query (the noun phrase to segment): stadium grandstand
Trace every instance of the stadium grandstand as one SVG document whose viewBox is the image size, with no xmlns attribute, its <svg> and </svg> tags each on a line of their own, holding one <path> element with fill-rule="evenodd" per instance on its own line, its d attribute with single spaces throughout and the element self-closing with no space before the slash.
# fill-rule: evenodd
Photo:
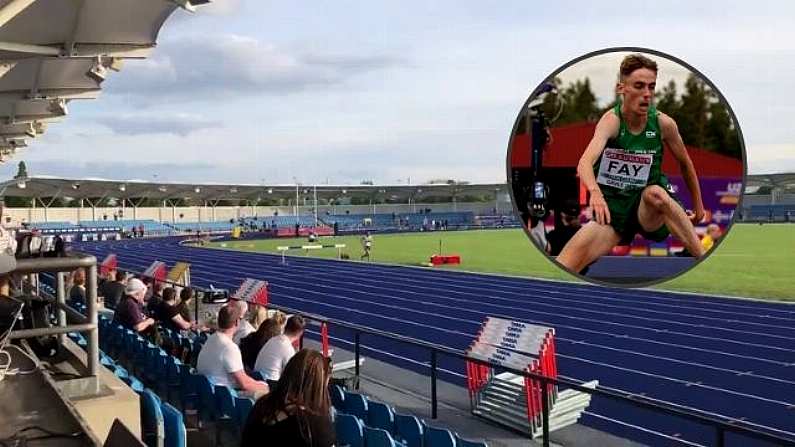
<svg viewBox="0 0 795 447">
<path fill-rule="evenodd" d="M 0 446 L 136 446 L 297 445 L 292 441 L 256 436 L 278 425 L 291 440 L 305 433 L 283 422 L 307 410 L 315 434 L 332 440 L 323 445 L 370 447 L 603 446 L 795 446 L 792 306 L 785 303 L 706 294 L 603 287 L 540 277 L 543 267 L 526 263 L 526 237 L 504 183 L 474 184 L 458 181 L 412 185 L 214 184 L 33 176 L 21 165 L 17 176 L 0 184 L 0 392 Z M 50 126 L 66 117 L 70 100 L 96 99 L 109 72 L 121 70 L 125 59 L 148 57 L 155 48 L 158 34 L 171 15 L 200 10 L 208 0 L 0 0 L 0 158 L 6 161 Z M 751 176 L 743 204 L 743 221 L 788 222 L 792 175 Z M 280 398 L 288 392 L 307 397 L 299 408 Z M 265 424 L 266 412 L 275 403 L 284 406 Z M 622 258 L 650 256 L 629 250 Z M 720 190 L 737 198 L 741 189 Z"/>
</svg>

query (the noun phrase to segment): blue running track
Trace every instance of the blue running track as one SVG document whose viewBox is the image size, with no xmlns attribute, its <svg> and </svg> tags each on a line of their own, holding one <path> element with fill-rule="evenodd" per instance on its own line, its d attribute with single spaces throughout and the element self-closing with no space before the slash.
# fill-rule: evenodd
<svg viewBox="0 0 795 447">
<path fill-rule="evenodd" d="M 795 306 L 715 297 L 610 288 L 489 275 L 294 257 L 282 266 L 280 256 L 185 247 L 170 239 L 74 244 L 75 249 L 94 254 L 101 260 L 108 252 L 117 253 L 120 267 L 140 271 L 157 259 L 171 266 L 177 261 L 190 261 L 193 284 L 236 289 L 244 277 L 269 280 L 272 303 L 421 339 L 462 350 L 468 347 L 485 316 L 498 316 L 550 326 L 556 328 L 559 371 L 565 376 L 584 381 L 599 379 L 600 385 L 670 402 L 750 424 L 786 437 L 795 437 Z M 581 421 L 590 426 L 650 445 L 715 445 L 715 433 L 709 427 L 596 397 Z M 428 374 L 429 354 L 422 350 L 363 335 L 364 354 Z M 440 379 L 464 385 L 464 366 L 461 361 L 442 357 Z M 332 344 L 349 349 L 352 334 L 331 327 Z M 769 445 L 730 435 L 727 446 Z"/>
</svg>

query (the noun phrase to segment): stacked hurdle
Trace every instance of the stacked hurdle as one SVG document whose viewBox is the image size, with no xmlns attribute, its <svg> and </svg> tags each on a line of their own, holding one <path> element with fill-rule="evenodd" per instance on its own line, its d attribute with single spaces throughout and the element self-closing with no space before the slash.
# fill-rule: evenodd
<svg viewBox="0 0 795 447">
<path fill-rule="evenodd" d="M 100 266 L 100 274 L 103 278 L 107 278 L 110 271 L 116 270 L 118 266 L 117 256 L 113 253 L 109 253 L 102 262 Z"/>
<path fill-rule="evenodd" d="M 468 388 L 473 414 L 529 434 L 534 438 L 542 435 L 543 412 L 542 391 L 543 383 L 539 380 L 507 372 L 495 371 L 495 368 L 468 361 L 466 365 Z M 476 338 L 467 350 L 467 355 L 472 358 L 554 379 L 558 376 L 555 352 L 555 333 L 553 328 L 499 318 L 487 317 Z M 559 391 L 553 383 L 546 383 L 546 393 L 547 399 L 546 406 L 550 411 L 550 430 L 558 429 L 575 423 L 590 401 L 590 394 L 570 390 Z M 595 387 L 597 383 L 593 381 L 584 386 Z"/>
<path fill-rule="evenodd" d="M 231 299 L 245 301 L 250 304 L 265 306 L 267 306 L 269 301 L 268 292 L 268 282 L 249 278 L 246 278 L 237 290 L 232 294 Z"/>
<path fill-rule="evenodd" d="M 154 261 L 142 274 L 143 277 L 152 279 L 153 284 L 163 282 L 166 280 L 167 274 L 167 267 L 165 263 L 161 261 Z"/>
</svg>

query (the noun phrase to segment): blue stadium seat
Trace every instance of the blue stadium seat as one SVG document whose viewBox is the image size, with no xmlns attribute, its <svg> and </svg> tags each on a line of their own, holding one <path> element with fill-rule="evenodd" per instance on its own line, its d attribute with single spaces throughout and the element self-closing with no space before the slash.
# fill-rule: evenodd
<svg viewBox="0 0 795 447">
<path fill-rule="evenodd" d="M 345 392 L 345 396 L 343 408 L 341 410 L 345 413 L 354 415 L 363 420 L 367 420 L 368 408 L 368 402 L 366 397 L 362 394 L 349 392 Z"/>
<path fill-rule="evenodd" d="M 208 378 L 201 374 L 196 374 L 195 378 L 195 382 L 198 395 L 198 408 L 199 419 L 203 422 L 215 422 L 216 406 L 216 402 L 214 386 Z"/>
<path fill-rule="evenodd" d="M 338 413 L 336 417 L 335 424 L 337 442 L 341 445 L 351 447 L 364 447 L 364 436 L 363 425 L 360 419 L 353 415 L 348 414 Z"/>
<path fill-rule="evenodd" d="M 402 444 L 396 443 L 388 431 L 377 428 L 365 427 L 364 430 L 365 445 L 368 447 L 393 447 L 402 446 Z"/>
<path fill-rule="evenodd" d="M 125 377 L 121 377 L 122 381 L 123 381 L 135 391 L 139 392 L 143 391 L 145 387 L 142 382 L 135 377 L 130 375 Z"/>
<path fill-rule="evenodd" d="M 394 433 L 394 410 L 389 405 L 379 402 L 371 401 L 368 402 L 368 408 L 367 425 L 370 427 L 383 429 L 392 434 Z"/>
<path fill-rule="evenodd" d="M 238 397 L 235 399 L 236 419 L 235 424 L 239 429 L 242 433 L 242 430 L 245 425 L 249 415 L 253 407 L 254 403 L 252 399 L 244 397 Z"/>
<path fill-rule="evenodd" d="M 329 388 L 330 397 L 332 405 L 336 408 L 340 410 L 344 409 L 344 402 L 345 396 L 344 391 L 342 387 L 336 384 L 332 384 Z"/>
<path fill-rule="evenodd" d="M 186 428 L 184 423 L 182 414 L 174 407 L 167 403 L 163 403 L 161 406 L 164 424 L 164 447 L 187 447 L 187 439 Z"/>
<path fill-rule="evenodd" d="M 160 407 L 161 402 L 157 396 L 149 389 L 143 389 L 140 393 L 141 440 L 149 447 L 163 447 L 165 435 L 164 432 L 164 423 L 163 414 Z"/>
<path fill-rule="evenodd" d="M 488 447 L 488 444 L 484 441 L 477 441 L 467 440 L 460 437 L 456 434 L 455 436 L 456 442 L 456 447 Z"/>
<path fill-rule="evenodd" d="M 219 444 L 222 430 L 233 427 L 237 417 L 237 413 L 235 405 L 237 394 L 232 388 L 224 385 L 215 385 L 214 392 L 215 390 L 216 404 L 215 421 L 217 425 L 216 430 L 216 438 Z"/>
<path fill-rule="evenodd" d="M 456 447 L 456 440 L 452 433 L 447 429 L 433 427 L 427 426 L 425 430 L 424 441 L 424 447 Z"/>
<path fill-rule="evenodd" d="M 395 434 L 397 439 L 402 442 L 408 447 L 422 447 L 424 438 L 424 425 L 416 416 L 397 413 L 395 415 Z"/>
<path fill-rule="evenodd" d="M 189 365 L 182 364 L 179 365 L 180 371 L 180 386 L 179 390 L 180 394 L 180 403 L 182 411 L 185 412 L 188 408 L 197 409 L 199 404 L 198 383 L 198 375 L 193 371 Z"/>
</svg>

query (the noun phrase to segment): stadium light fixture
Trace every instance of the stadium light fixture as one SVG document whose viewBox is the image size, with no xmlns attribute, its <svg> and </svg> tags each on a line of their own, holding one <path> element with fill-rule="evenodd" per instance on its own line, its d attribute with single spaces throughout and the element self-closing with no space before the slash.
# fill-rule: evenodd
<svg viewBox="0 0 795 447">
<path fill-rule="evenodd" d="M 101 57 L 97 57 L 94 61 L 91 67 L 87 73 L 86 71 L 86 75 L 98 83 L 102 83 L 106 78 L 108 70 L 102 62 Z"/>
<path fill-rule="evenodd" d="M 64 116 L 68 114 L 67 103 L 65 99 L 61 98 L 57 98 L 50 101 L 47 109 L 49 112 L 59 116 Z"/>
</svg>

